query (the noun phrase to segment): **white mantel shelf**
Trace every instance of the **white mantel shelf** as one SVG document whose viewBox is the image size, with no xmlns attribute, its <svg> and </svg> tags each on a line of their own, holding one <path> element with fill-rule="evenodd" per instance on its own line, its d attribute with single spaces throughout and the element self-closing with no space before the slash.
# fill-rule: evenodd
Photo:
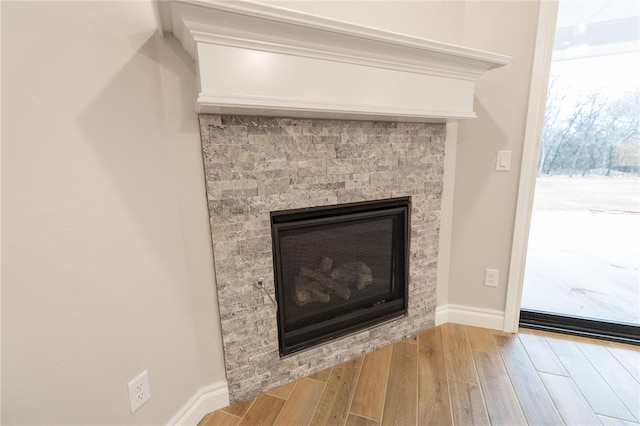
<svg viewBox="0 0 640 426">
<path fill-rule="evenodd" d="M 251 1 L 177 0 L 158 2 L 163 30 L 174 34 L 196 62 L 199 88 L 196 111 L 200 113 L 385 120 L 439 122 L 454 119 L 474 118 L 473 99 L 475 82 L 487 71 L 507 64 L 511 58 L 507 56 L 370 28 Z"/>
</svg>

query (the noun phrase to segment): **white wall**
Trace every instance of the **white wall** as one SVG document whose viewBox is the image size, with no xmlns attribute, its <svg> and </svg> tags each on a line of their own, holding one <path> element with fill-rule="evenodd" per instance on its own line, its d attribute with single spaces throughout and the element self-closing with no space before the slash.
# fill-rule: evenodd
<svg viewBox="0 0 640 426">
<path fill-rule="evenodd" d="M 2 424 L 166 424 L 200 387 L 225 380 L 217 314 L 197 118 L 193 110 L 196 97 L 194 64 L 174 39 L 163 40 L 158 33 L 155 12 L 151 2 L 2 2 Z M 152 400 L 132 416 L 129 411 L 126 383 L 144 369 L 149 370 Z"/>
</svg>

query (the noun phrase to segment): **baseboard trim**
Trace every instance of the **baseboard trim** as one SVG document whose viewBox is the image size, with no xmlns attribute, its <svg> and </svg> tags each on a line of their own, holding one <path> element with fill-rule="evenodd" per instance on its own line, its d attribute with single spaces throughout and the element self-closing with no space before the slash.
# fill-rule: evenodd
<svg viewBox="0 0 640 426">
<path fill-rule="evenodd" d="M 446 323 L 453 323 L 503 331 L 505 312 L 473 307 L 469 306 L 449 304 L 437 307 L 435 318 L 435 324 L 438 325 Z"/>
<path fill-rule="evenodd" d="M 208 413 L 225 407 L 229 405 L 229 397 L 227 381 L 221 381 L 216 383 L 200 388 L 171 420 L 168 425 L 172 426 L 176 425 L 185 426 L 196 426 L 199 421 Z"/>
</svg>

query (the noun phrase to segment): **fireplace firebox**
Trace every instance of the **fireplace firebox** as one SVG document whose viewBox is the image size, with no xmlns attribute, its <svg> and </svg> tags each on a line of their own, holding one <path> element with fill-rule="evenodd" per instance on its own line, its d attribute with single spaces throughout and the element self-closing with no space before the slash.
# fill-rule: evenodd
<svg viewBox="0 0 640 426">
<path fill-rule="evenodd" d="M 271 221 L 280 355 L 283 356 L 406 314 L 407 306 L 409 222 L 411 202 L 409 196 L 384 200 L 302 209 L 272 212 Z"/>
</svg>

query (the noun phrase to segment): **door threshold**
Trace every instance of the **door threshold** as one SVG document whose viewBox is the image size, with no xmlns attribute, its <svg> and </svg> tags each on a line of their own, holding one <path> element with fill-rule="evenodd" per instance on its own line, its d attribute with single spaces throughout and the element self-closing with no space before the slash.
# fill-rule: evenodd
<svg viewBox="0 0 640 426">
<path fill-rule="evenodd" d="M 573 317 L 548 313 L 540 311 L 528 310 L 522 309 L 520 315 L 519 327 L 540 330 L 571 335 L 604 340 L 640 346 L 640 326 L 626 323 L 616 323 L 578 317 Z"/>
</svg>

